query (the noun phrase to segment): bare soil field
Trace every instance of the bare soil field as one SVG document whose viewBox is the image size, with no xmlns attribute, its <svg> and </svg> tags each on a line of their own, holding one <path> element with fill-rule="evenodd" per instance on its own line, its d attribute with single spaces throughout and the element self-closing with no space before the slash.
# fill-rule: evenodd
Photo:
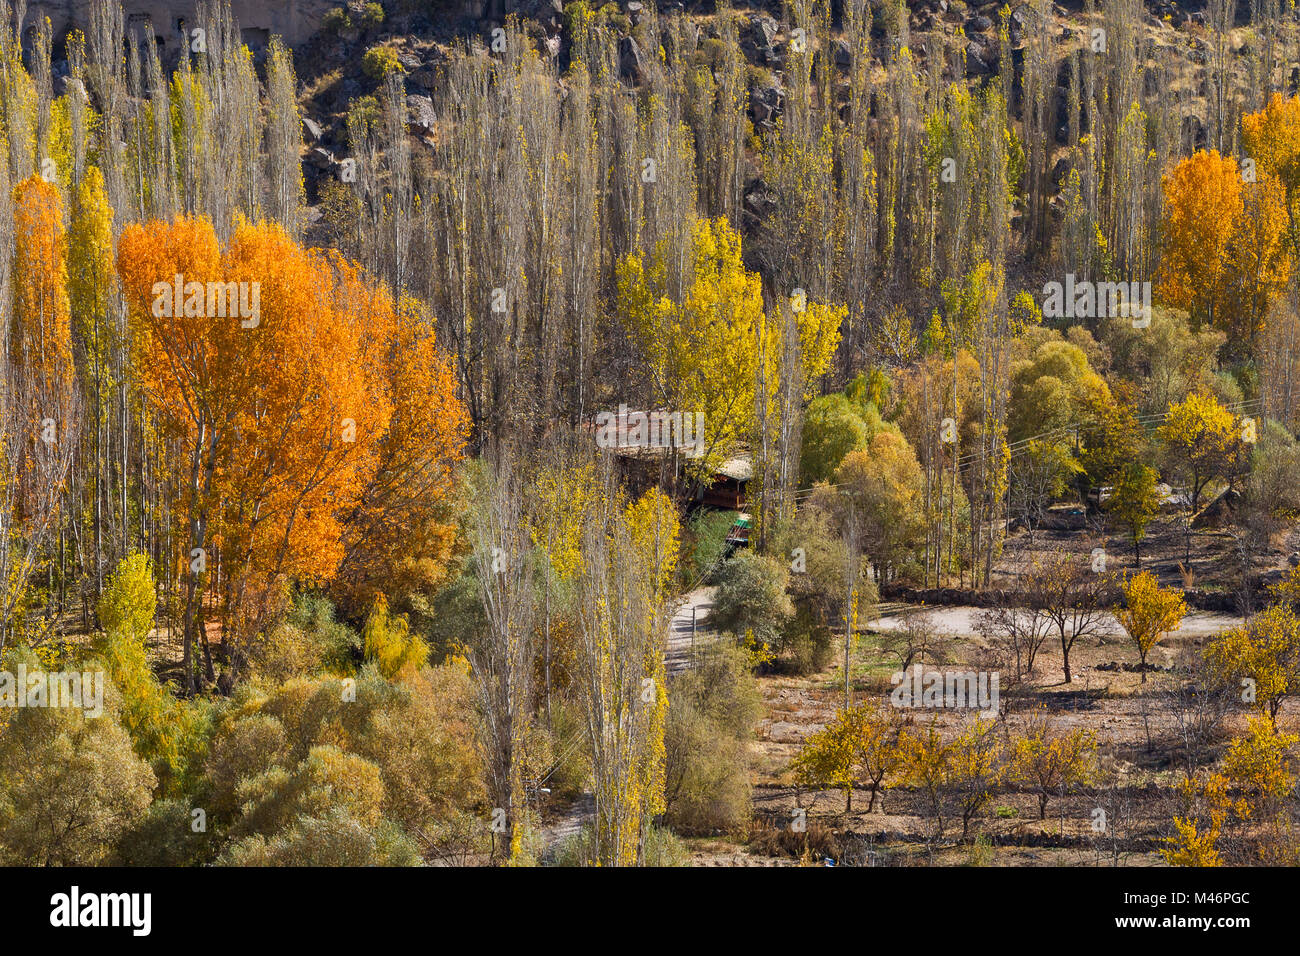
<svg viewBox="0 0 1300 956">
<path fill-rule="evenodd" d="M 1059 642 L 1045 643 L 1031 682 L 1009 691 L 1004 687 L 999 731 L 1012 738 L 1024 725 L 1026 716 L 1042 708 L 1061 729 L 1085 728 L 1095 733 L 1100 764 L 1110 781 L 1103 786 L 1051 797 L 1044 819 L 1039 819 L 1038 794 L 1001 786 L 962 839 L 960 816 L 945 815 L 943 835 L 938 834 L 926 794 L 908 787 L 890 787 L 871 813 L 869 790 L 856 789 L 848 810 L 843 791 L 798 792 L 788 766 L 808 736 L 823 728 L 843 702 L 842 648 L 822 672 L 804 677 L 764 675 L 759 680 L 765 711 L 753 750 L 754 824 L 747 840 L 690 840 L 695 865 L 828 865 L 828 861 L 875 866 L 950 865 L 1028 866 L 1033 865 L 1163 865 L 1158 851 L 1177 805 L 1173 787 L 1183 774 L 1186 753 L 1171 692 L 1176 683 L 1168 670 L 1179 654 L 1198 650 L 1207 638 L 1239 622 L 1235 616 L 1197 611 L 1150 653 L 1146 683 L 1136 668 L 1137 655 L 1116 624 L 1098 637 L 1083 639 L 1071 651 L 1073 682 L 1065 685 Z M 858 639 L 851 684 L 854 704 L 874 700 L 889 707 L 890 675 L 898 663 L 883 653 L 879 641 L 901 610 L 897 607 Z M 937 624 L 952 635 L 946 662 L 926 669 L 972 669 L 986 640 L 978 631 L 978 608 L 935 608 Z M 970 717 L 968 711 L 918 709 L 908 715 L 914 726 L 927 727 L 932 720 L 945 738 L 958 733 Z M 1225 721 L 1223 739 L 1245 726 L 1245 709 Z M 801 809 L 806 815 L 806 830 L 800 834 L 790 827 Z M 1107 814 L 1107 828 L 1100 833 L 1094 825 L 1099 807 Z M 1287 726 L 1297 719 L 1284 709 L 1281 719 Z"/>
<path fill-rule="evenodd" d="M 1207 522 L 1207 526 L 1193 527 L 1189 535 L 1184 516 L 1166 512 L 1151 522 L 1140 545 L 1141 561 L 1137 560 L 1131 537 L 1113 529 L 1108 532 L 1102 525 L 1101 516 L 1077 506 L 1057 506 L 1034 534 L 1021 530 L 1008 536 L 993 570 L 992 587 L 1015 588 L 1020 573 L 1031 564 L 1035 556 L 1058 548 L 1084 555 L 1099 547 L 1105 549 L 1107 571 L 1123 573 L 1141 569 L 1155 574 L 1163 585 L 1237 592 L 1242 586 L 1244 569 L 1261 576 L 1287 569 L 1300 557 L 1300 527 L 1293 527 L 1274 536 L 1265 547 L 1247 545 L 1238 535 Z"/>
</svg>

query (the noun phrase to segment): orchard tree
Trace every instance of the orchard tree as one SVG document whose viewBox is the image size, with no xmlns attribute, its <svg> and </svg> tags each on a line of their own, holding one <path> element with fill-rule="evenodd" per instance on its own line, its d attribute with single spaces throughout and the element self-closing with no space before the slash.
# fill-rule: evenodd
<svg viewBox="0 0 1300 956">
<path fill-rule="evenodd" d="M 1157 472 L 1140 462 L 1132 462 L 1121 474 L 1110 497 L 1105 503 L 1106 510 L 1118 520 L 1128 531 L 1133 542 L 1136 563 L 1141 566 L 1140 544 L 1145 536 L 1146 528 L 1159 512 L 1160 496 L 1156 488 Z"/>
<path fill-rule="evenodd" d="M 1205 657 L 1213 675 L 1224 684 L 1240 686 L 1242 700 L 1268 716 L 1275 726 L 1282 704 L 1300 688 L 1300 620 L 1290 606 L 1278 604 L 1268 608 L 1251 618 L 1244 624 L 1224 632 L 1210 641 L 1205 648 Z"/>
<path fill-rule="evenodd" d="M 1005 778 L 1004 748 L 994 722 L 975 718 L 950 744 L 947 786 L 956 796 L 962 819 L 962 839 L 968 836 L 971 823 L 991 799 L 994 791 Z"/>
<path fill-rule="evenodd" d="M 1040 709 L 1027 717 L 1024 732 L 1012 741 L 1009 773 L 1009 780 L 1035 791 L 1039 804 L 1039 820 L 1045 819 L 1048 800 L 1053 793 L 1063 794 L 1076 787 L 1086 786 L 1092 782 L 1096 769 L 1095 734 L 1082 728 L 1066 731 L 1056 727 L 1044 710 Z"/>
<path fill-rule="evenodd" d="M 1059 547 L 1043 556 L 1025 596 L 1028 603 L 1046 616 L 1055 630 L 1062 652 L 1065 684 L 1072 683 L 1070 654 L 1077 641 L 1100 633 L 1104 623 L 1104 609 L 1114 577 L 1086 556 L 1077 556 Z"/>
<path fill-rule="evenodd" d="M 1179 628 L 1187 610 L 1182 591 L 1176 588 L 1161 589 L 1156 576 L 1148 572 L 1142 572 L 1127 579 L 1121 587 L 1125 605 L 1115 610 L 1115 616 L 1137 649 L 1139 656 L 1142 682 L 1146 682 L 1146 662 L 1148 653 L 1164 635 Z"/>
<path fill-rule="evenodd" d="M 829 724 L 809 737 L 791 765 L 797 782 L 803 787 L 832 787 L 843 790 L 845 797 L 845 812 L 852 812 L 852 794 L 855 785 L 864 784 L 872 792 L 867 813 L 873 812 L 887 780 L 901 768 L 903 756 L 900 746 L 902 726 L 898 710 L 891 708 L 881 710 L 870 702 L 846 710 L 840 709 Z"/>
<path fill-rule="evenodd" d="M 1174 834 L 1166 838 L 1161 854 L 1169 866 L 1211 867 L 1223 865 L 1218 844 L 1232 808 L 1232 801 L 1229 795 L 1230 781 L 1221 773 L 1213 773 L 1203 777 L 1190 777 L 1180 782 L 1177 793 L 1183 810 L 1173 817 Z"/>
<path fill-rule="evenodd" d="M 1208 392 L 1198 392 L 1169 407 L 1164 423 L 1157 430 L 1157 438 L 1162 445 L 1171 469 L 1183 476 L 1188 483 L 1191 510 L 1194 515 L 1198 511 L 1201 494 L 1211 481 L 1229 477 L 1239 442 L 1239 429 L 1232 413 Z"/>
</svg>

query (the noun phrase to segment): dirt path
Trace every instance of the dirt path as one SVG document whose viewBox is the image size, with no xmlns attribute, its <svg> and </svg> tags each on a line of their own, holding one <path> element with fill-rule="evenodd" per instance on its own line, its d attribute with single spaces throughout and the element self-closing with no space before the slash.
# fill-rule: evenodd
<svg viewBox="0 0 1300 956">
<path fill-rule="evenodd" d="M 706 586 L 697 589 L 684 596 L 682 604 L 672 618 L 670 626 L 665 657 L 667 674 L 671 676 L 689 667 L 693 644 L 706 639 L 704 635 L 708 613 L 712 607 L 716 587 Z"/>
<path fill-rule="evenodd" d="M 925 610 L 931 617 L 937 629 L 944 633 L 961 638 L 982 636 L 978 618 L 987 609 L 968 606 L 931 606 Z M 1211 636 L 1241 624 L 1243 619 L 1234 615 L 1192 609 L 1188 612 L 1178 632 L 1179 638 Z M 880 616 L 871 620 L 869 627 L 879 631 L 891 631 L 900 628 L 907 613 L 917 609 L 909 605 L 895 603 L 878 607 Z M 1122 637 L 1125 632 L 1111 613 L 1105 613 L 1101 631 L 1106 636 Z"/>
<path fill-rule="evenodd" d="M 705 635 L 705 624 L 715 591 L 715 587 L 701 587 L 685 595 L 670 623 L 665 654 L 666 671 L 670 677 L 690 667 L 693 647 L 710 638 Z M 542 828 L 542 841 L 545 853 L 551 853 L 559 843 L 577 833 L 592 820 L 595 810 L 594 796 L 585 792 L 574 802 L 560 811 L 558 816 Z"/>
</svg>

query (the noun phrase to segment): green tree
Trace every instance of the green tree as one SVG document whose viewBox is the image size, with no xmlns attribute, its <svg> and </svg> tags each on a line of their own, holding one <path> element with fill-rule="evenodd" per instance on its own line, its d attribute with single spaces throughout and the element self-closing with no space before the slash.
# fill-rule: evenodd
<svg viewBox="0 0 1300 956">
<path fill-rule="evenodd" d="M 1160 496 L 1156 489 L 1157 472 L 1139 462 L 1132 462 L 1121 474 L 1111 496 L 1105 503 L 1105 507 L 1128 531 L 1133 542 L 1137 564 L 1141 564 L 1140 545 L 1150 521 L 1159 513 Z"/>
<path fill-rule="evenodd" d="M 786 592 L 789 576 L 787 565 L 777 559 L 746 550 L 725 562 L 719 574 L 717 590 L 709 619 L 711 626 L 741 638 L 750 637 L 754 643 L 772 651 L 778 648 L 785 622 L 793 613 L 793 605 Z"/>
<path fill-rule="evenodd" d="M 868 427 L 847 397 L 840 392 L 815 399 L 807 409 L 803 426 L 800 465 L 801 481 L 807 485 L 819 481 L 828 481 L 848 454 L 865 448 L 869 438 Z"/>
</svg>

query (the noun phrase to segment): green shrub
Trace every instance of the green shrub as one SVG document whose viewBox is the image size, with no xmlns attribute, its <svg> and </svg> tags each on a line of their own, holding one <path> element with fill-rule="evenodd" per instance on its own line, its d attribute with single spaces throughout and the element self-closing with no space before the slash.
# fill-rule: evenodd
<svg viewBox="0 0 1300 956">
<path fill-rule="evenodd" d="M 2 717 L 7 722 L 0 733 L 0 865 L 37 866 L 93 866 L 109 861 L 122 835 L 140 820 L 150 804 L 156 778 L 149 766 L 134 753 L 130 737 L 118 722 L 114 687 L 106 687 L 103 713 L 91 718 L 79 707 L 21 707 Z M 9 656 L 10 668 L 21 663 L 33 671 L 44 669 L 42 663 L 22 648 Z"/>
<path fill-rule="evenodd" d="M 369 79 L 378 82 L 383 80 L 391 73 L 403 70 L 397 53 L 389 47 L 378 45 L 368 49 L 362 57 L 362 71 Z"/>
<path fill-rule="evenodd" d="M 352 27 L 352 22 L 345 7 L 336 7 L 327 11 L 322 20 L 322 28 L 326 31 L 336 35 L 341 34 Z"/>
<path fill-rule="evenodd" d="M 122 866 L 146 866 L 165 867 L 194 866 L 208 862 L 213 852 L 213 843 L 209 821 L 204 820 L 204 827 L 196 832 L 193 810 L 188 801 L 176 799 L 162 799 L 154 802 L 145 813 L 119 840 L 115 863 Z"/>
<path fill-rule="evenodd" d="M 268 769 L 281 765 L 289 759 L 289 749 L 283 724 L 274 717 L 263 714 L 250 714 L 239 718 L 214 738 L 206 763 L 209 809 L 216 814 L 232 814 L 239 807 L 238 790 L 241 781 L 254 777 Z"/>
<path fill-rule="evenodd" d="M 418 849 L 408 835 L 389 822 L 369 827 L 354 819 L 344 809 L 336 808 L 323 817 L 301 816 L 285 831 L 270 838 L 257 833 L 233 845 L 219 863 L 228 866 L 303 867 L 382 866 L 421 866 Z"/>
<path fill-rule="evenodd" d="M 751 809 L 748 750 L 754 727 L 761 711 L 760 698 L 747 653 L 725 641 L 708 648 L 695 668 L 678 675 L 670 684 L 668 722 L 665 732 L 665 820 L 681 833 L 738 832 L 747 826 Z"/>
<path fill-rule="evenodd" d="M 786 592 L 789 576 L 788 566 L 775 558 L 745 550 L 728 560 L 718 574 L 718 586 L 709 620 L 710 627 L 742 637 L 752 636 L 754 642 L 771 650 L 779 646 L 783 629 L 793 612 L 793 606 Z"/>
<path fill-rule="evenodd" d="M 357 25 L 364 30 L 374 29 L 383 24 L 385 19 L 385 13 L 381 4 L 376 2 L 370 2 L 365 4 L 357 20 Z"/>
<path fill-rule="evenodd" d="M 348 675 L 354 672 L 356 663 L 361 658 L 361 638 L 354 630 L 336 619 L 336 608 L 329 599 L 319 594 L 300 592 L 294 596 L 293 603 L 285 623 L 299 631 L 311 650 L 305 648 L 300 652 L 307 658 L 315 657 L 315 665 L 303 670 L 278 675 L 270 682 L 279 684 L 294 676 L 310 676 L 315 668 L 332 674 Z M 254 653 L 255 659 L 271 666 L 276 653 L 255 646 Z"/>
</svg>

